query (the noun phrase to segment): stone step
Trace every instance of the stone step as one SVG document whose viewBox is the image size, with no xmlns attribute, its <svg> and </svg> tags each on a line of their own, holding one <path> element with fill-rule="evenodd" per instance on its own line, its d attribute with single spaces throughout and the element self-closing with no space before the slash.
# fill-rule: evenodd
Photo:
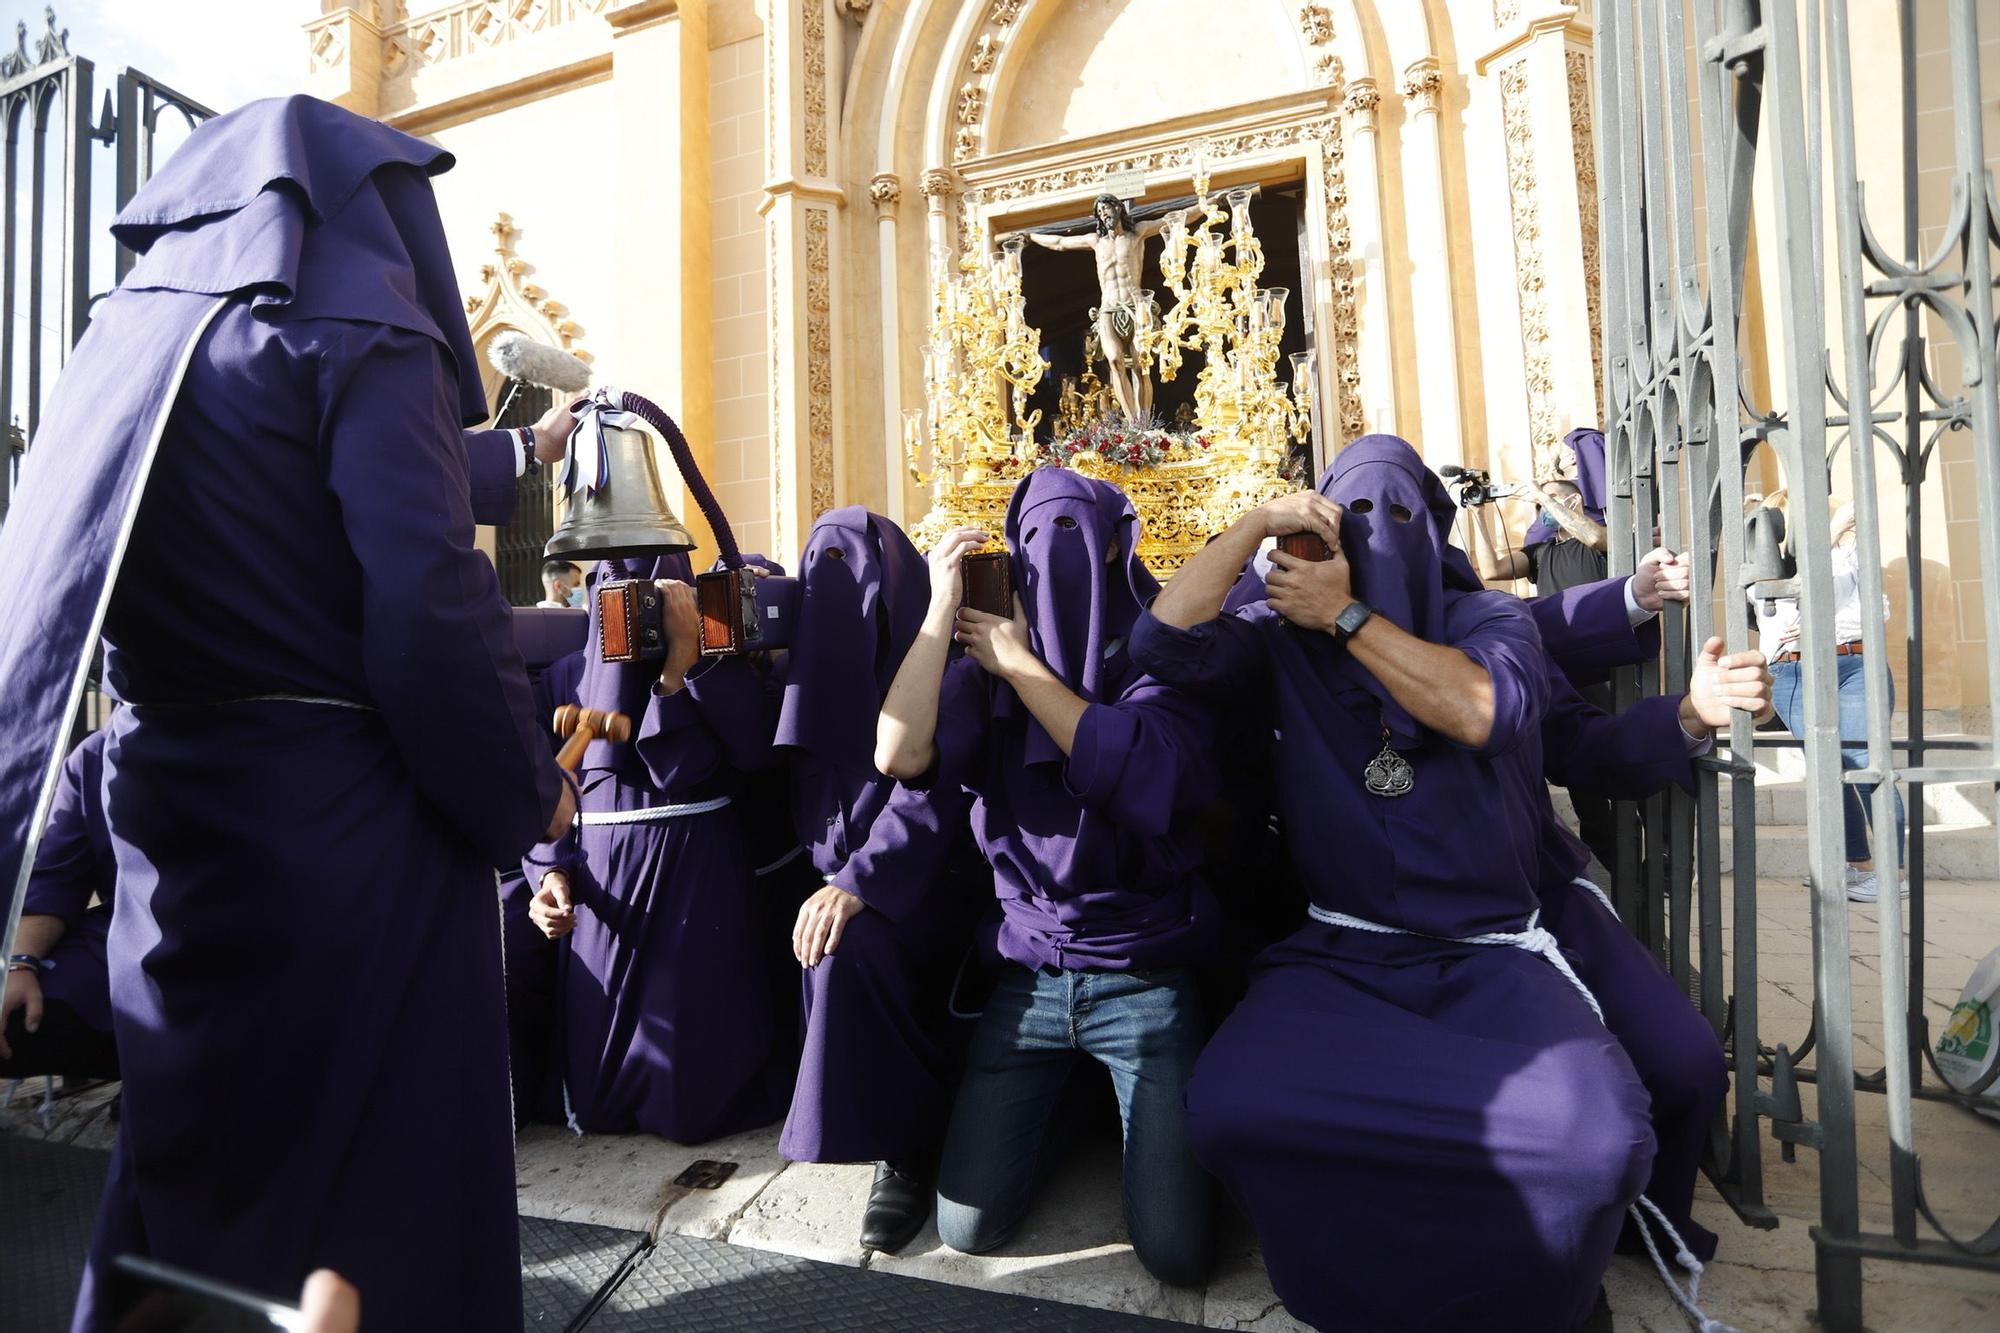
<svg viewBox="0 0 2000 1333">
<path fill-rule="evenodd" d="M 1995 857 L 2000 840 L 1990 826 L 1927 824 L 1925 835 L 1926 874 L 1928 879 L 1985 880 L 2000 876 L 2000 857 Z M 1805 824 L 1759 824 L 1756 834 L 1758 879 L 1797 880 L 1807 874 L 1809 834 Z M 1731 866 L 1732 850 L 1726 839 L 1722 847 L 1722 863 L 1725 873 Z"/>
<path fill-rule="evenodd" d="M 1959 783 L 1955 784 L 1927 784 L 1923 790 L 1924 822 L 1929 825 L 1990 829 L 2000 817 L 2000 795 L 1990 783 Z M 1757 783 L 1751 796 L 1757 826 L 1807 824 L 1810 802 L 1805 784 L 1800 780 Z M 1560 817 L 1574 825 L 1573 804 L 1566 789 L 1551 786 L 1551 796 Z M 1718 787 L 1718 810 L 1722 827 L 1732 826 L 1734 806 L 1727 785 Z"/>
<path fill-rule="evenodd" d="M 1977 749 L 1926 749 L 1925 764 L 1932 767 L 1957 766 L 1991 763 L 1993 751 L 1991 736 L 1954 732 L 1926 734 L 1927 742 L 1977 742 Z M 1793 745 L 1758 746 L 1755 757 L 1759 781 L 1783 782 L 1804 779 L 1806 768 L 1803 750 Z M 1764 733 L 1768 737 L 1783 739 L 1783 733 Z"/>
</svg>

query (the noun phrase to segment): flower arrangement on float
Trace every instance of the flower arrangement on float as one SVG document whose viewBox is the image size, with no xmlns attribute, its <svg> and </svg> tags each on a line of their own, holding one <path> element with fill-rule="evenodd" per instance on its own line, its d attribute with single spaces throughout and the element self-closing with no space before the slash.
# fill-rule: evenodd
<svg viewBox="0 0 2000 1333">
<path fill-rule="evenodd" d="M 1087 454 L 1124 468 L 1152 468 L 1201 457 L 1212 448 L 1212 439 L 1205 431 L 1172 431 L 1147 421 L 1133 423 L 1116 413 L 1041 444 L 1038 449 L 1037 465 L 1071 466 Z"/>
</svg>

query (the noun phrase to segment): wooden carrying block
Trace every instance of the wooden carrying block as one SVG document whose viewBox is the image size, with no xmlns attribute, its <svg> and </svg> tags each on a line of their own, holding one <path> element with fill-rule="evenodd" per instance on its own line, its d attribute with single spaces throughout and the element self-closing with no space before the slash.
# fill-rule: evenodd
<svg viewBox="0 0 2000 1333">
<path fill-rule="evenodd" d="M 1276 548 L 1293 557 L 1314 562 L 1322 562 L 1331 558 L 1332 553 L 1323 538 L 1312 532 L 1292 533 L 1277 539 Z"/>
<path fill-rule="evenodd" d="M 718 570 L 698 575 L 695 583 L 700 629 L 700 650 L 703 656 L 722 656 L 787 648 L 800 605 L 800 587 L 796 579 L 779 576 L 757 576 L 746 568 Z"/>
<path fill-rule="evenodd" d="M 1005 552 L 984 552 L 965 556 L 962 566 L 964 586 L 964 607 L 1011 620 L 1014 613 L 1014 591 L 1010 556 Z"/>
<path fill-rule="evenodd" d="M 603 661 L 625 663 L 662 660 L 666 655 L 667 641 L 663 618 L 663 597 L 655 584 L 646 578 L 605 582 L 598 589 L 600 655 Z"/>
</svg>

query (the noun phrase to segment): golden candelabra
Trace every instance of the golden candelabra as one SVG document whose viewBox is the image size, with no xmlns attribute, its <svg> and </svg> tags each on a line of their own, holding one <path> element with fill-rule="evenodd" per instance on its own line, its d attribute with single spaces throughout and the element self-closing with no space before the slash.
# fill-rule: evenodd
<svg viewBox="0 0 2000 1333">
<path fill-rule="evenodd" d="M 1221 201 L 1210 195 L 1202 150 L 1197 145 L 1194 182 L 1203 215 L 1192 228 L 1178 215 L 1165 228 L 1162 273 L 1175 304 L 1163 314 L 1150 290 L 1140 293 L 1134 342 L 1143 372 L 1174 380 L 1188 350 L 1204 356 L 1193 405 L 1195 444 L 1172 443 L 1151 466 L 1131 466 L 1087 449 L 1064 460 L 1074 471 L 1114 481 L 1132 498 L 1144 521 L 1140 555 L 1156 574 L 1167 575 L 1244 511 L 1295 488 L 1282 474 L 1290 443 L 1311 436 L 1313 353 L 1292 354 L 1289 393 L 1278 377 L 1288 291 L 1257 286 L 1265 262 L 1249 216 L 1250 189 L 1231 190 Z M 1021 286 L 1021 237 L 1010 238 L 992 260 L 970 205 L 959 260 L 936 256 L 938 277 L 925 360 L 926 407 L 904 413 L 904 442 L 913 478 L 930 489 L 931 510 L 910 532 L 926 548 L 954 526 L 977 526 L 998 538 L 1014 485 L 1034 466 L 1047 463 L 1034 438 L 1041 414 L 1026 411 L 1028 397 L 1046 372 L 1038 331 L 1025 324 Z M 1065 378 L 1058 404 L 1057 435 L 1065 439 L 1108 416 L 1092 333 L 1087 336 L 1082 381 Z"/>
</svg>

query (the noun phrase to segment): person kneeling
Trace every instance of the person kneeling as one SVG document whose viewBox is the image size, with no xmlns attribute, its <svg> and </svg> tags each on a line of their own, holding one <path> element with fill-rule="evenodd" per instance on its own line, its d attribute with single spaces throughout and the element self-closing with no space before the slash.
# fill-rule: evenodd
<svg viewBox="0 0 2000 1333">
<path fill-rule="evenodd" d="M 922 630 L 893 683 L 879 723 L 877 766 L 910 786 L 963 786 L 975 796 L 971 828 L 993 871 L 1002 914 L 980 945 L 1004 964 L 975 1035 L 950 1121 L 938 1177 L 938 1231 L 949 1247 L 978 1254 L 1006 1244 L 1027 1216 L 1065 1083 L 1080 1052 L 1110 1072 L 1124 1125 L 1124 1215 L 1138 1259 L 1161 1280 L 1188 1286 L 1204 1280 L 1211 1258 L 1210 1186 L 1186 1145 L 1180 1100 L 1204 1036 L 1192 967 L 1211 947 L 1217 909 L 1198 872 L 1198 834 L 1185 816 L 1213 795 L 1212 722 L 1202 706 L 1137 670 L 1125 642 L 1157 585 L 1137 559 L 1138 515 L 1116 487 L 1055 468 L 1034 472 L 1015 490 L 1006 527 L 1021 593 L 1012 619 L 960 609 L 964 557 L 987 537 L 967 528 L 950 533 L 932 555 L 932 601 Z M 954 636 L 967 656 L 946 665 Z"/>
</svg>

